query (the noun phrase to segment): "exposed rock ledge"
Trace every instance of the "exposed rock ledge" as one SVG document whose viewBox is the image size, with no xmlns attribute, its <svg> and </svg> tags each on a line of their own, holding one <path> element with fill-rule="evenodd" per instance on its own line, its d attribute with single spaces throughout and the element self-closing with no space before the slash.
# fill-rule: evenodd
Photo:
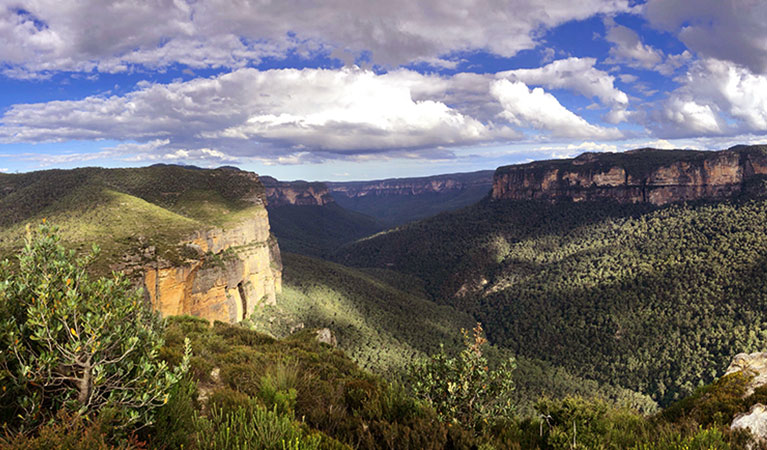
<svg viewBox="0 0 767 450">
<path fill-rule="evenodd" d="M 746 386 L 746 390 L 744 398 L 753 394 L 756 388 L 763 386 L 767 384 L 767 352 L 758 352 L 749 354 L 743 353 L 736 355 L 727 370 L 725 375 L 742 372 L 753 377 Z M 759 446 L 767 445 L 767 407 L 760 403 L 753 404 L 748 413 L 744 413 L 736 415 L 731 424 L 731 429 L 745 429 L 749 430 Z M 750 444 L 749 449 L 755 446 Z"/>
<path fill-rule="evenodd" d="M 267 209 L 261 209 L 258 213 L 226 229 L 214 228 L 197 232 L 180 243 L 185 249 L 185 261 L 180 264 L 174 264 L 155 255 L 153 248 L 145 249 L 144 255 L 126 263 L 124 271 L 140 274 L 140 283 L 144 288 L 145 296 L 154 308 L 164 316 L 186 314 L 201 317 L 211 321 L 237 322 L 246 318 L 260 305 L 276 303 L 276 294 L 281 291 L 282 266 L 279 249 L 276 240 L 270 235 Z"/>
</svg>

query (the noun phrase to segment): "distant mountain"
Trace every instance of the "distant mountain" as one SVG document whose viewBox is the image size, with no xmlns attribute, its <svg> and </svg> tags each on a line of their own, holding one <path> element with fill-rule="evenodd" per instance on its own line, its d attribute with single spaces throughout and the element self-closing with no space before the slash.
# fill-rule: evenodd
<svg viewBox="0 0 767 450">
<path fill-rule="evenodd" d="M 492 186 L 493 170 L 466 173 L 458 173 L 416 178 L 398 178 L 382 180 L 345 182 L 325 182 L 330 192 L 337 203 L 347 209 L 365 214 L 375 218 L 388 227 L 426 218 L 444 211 L 454 210 L 473 204 L 489 194 Z"/>
</svg>

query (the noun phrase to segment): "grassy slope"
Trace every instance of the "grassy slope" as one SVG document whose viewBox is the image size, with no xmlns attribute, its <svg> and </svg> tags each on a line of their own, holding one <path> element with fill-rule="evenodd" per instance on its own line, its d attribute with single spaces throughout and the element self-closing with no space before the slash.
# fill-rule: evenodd
<svg viewBox="0 0 767 450">
<path fill-rule="evenodd" d="M 154 166 L 140 169 L 107 169 L 89 168 L 63 171 L 55 170 L 0 177 L 0 208 L 4 213 L 0 218 L 0 254 L 7 254 L 12 249 L 22 245 L 26 224 L 38 222 L 45 218 L 60 227 L 63 241 L 79 249 L 89 249 L 94 242 L 103 249 L 96 266 L 105 272 L 107 264 L 141 246 L 155 245 L 160 254 L 171 260 L 178 256 L 177 242 L 192 231 L 213 226 L 226 226 L 243 218 L 261 208 L 243 200 L 243 196 L 259 194 L 262 190 L 260 185 L 231 171 L 192 170 L 173 166 Z"/>
<path fill-rule="evenodd" d="M 323 206 L 301 206 L 289 205 L 268 207 L 272 231 L 279 240 L 281 250 L 316 256 L 326 256 L 334 252 L 343 245 L 357 239 L 375 233 L 383 228 L 375 219 L 353 211 L 349 211 L 334 203 Z"/>
<path fill-rule="evenodd" d="M 422 278 L 429 293 L 438 300 L 456 305 L 484 322 L 491 341 L 524 356 L 541 358 L 579 375 L 649 393 L 665 404 L 721 373 L 735 353 L 764 349 L 767 337 L 767 200 L 742 201 L 713 204 L 676 205 L 656 210 L 645 206 L 622 206 L 600 203 L 554 205 L 530 202 L 484 202 L 476 206 L 397 229 L 354 244 L 342 252 L 340 259 L 349 264 L 392 268 Z"/>
<path fill-rule="evenodd" d="M 441 343 L 450 351 L 457 350 L 460 344 L 460 328 L 470 328 L 474 323 L 471 317 L 448 306 L 440 306 L 428 300 L 420 280 L 382 269 L 357 270 L 317 259 L 284 252 L 284 287 L 276 306 L 267 307 L 253 318 L 257 329 L 279 336 L 287 336 L 299 323 L 310 328 L 330 327 L 336 334 L 340 347 L 361 366 L 392 378 L 401 378 L 405 367 L 416 359 L 437 352 Z M 527 414 L 533 402 L 542 394 L 558 397 L 575 394 L 600 397 L 622 404 L 627 403 L 646 411 L 654 410 L 653 402 L 632 392 L 574 376 L 566 371 L 535 359 L 520 358 L 515 373 L 520 409 Z M 510 353 L 495 349 L 490 357 L 495 360 L 510 356 Z"/>
</svg>

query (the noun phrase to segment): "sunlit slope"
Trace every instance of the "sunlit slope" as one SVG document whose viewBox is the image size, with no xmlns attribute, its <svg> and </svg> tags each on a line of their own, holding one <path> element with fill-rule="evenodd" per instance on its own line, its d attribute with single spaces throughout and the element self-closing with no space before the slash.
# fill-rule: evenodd
<svg viewBox="0 0 767 450">
<path fill-rule="evenodd" d="M 0 254 L 22 245 L 26 225 L 45 219 L 60 227 L 62 240 L 76 248 L 88 248 L 95 243 L 102 248 L 101 262 L 113 261 L 141 246 L 154 246 L 163 257 L 172 261 L 179 259 L 177 243 L 193 231 L 216 226 L 225 227 L 263 208 L 256 199 L 262 195 L 263 189 L 256 179 L 240 172 L 224 170 L 197 170 L 173 166 L 154 166 L 140 169 L 106 169 L 92 168 L 44 171 L 0 177 L 0 247 Z M 95 264 L 102 271 L 106 270 L 105 264 Z"/>
<path fill-rule="evenodd" d="M 383 269 L 358 270 L 314 258 L 284 252 L 283 293 L 278 297 L 276 306 L 267 306 L 253 317 L 257 329 L 279 336 L 287 336 L 301 327 L 314 328 L 329 327 L 337 337 L 339 347 L 362 366 L 390 378 L 400 378 L 405 374 L 407 366 L 416 359 L 437 352 L 442 343 L 450 351 L 459 349 L 461 328 L 471 328 L 475 323 L 474 318 L 447 305 L 441 306 L 429 301 L 419 279 Z M 542 394 L 557 397 L 575 394 L 600 397 L 622 404 L 627 403 L 647 411 L 655 407 L 650 399 L 627 390 L 573 376 L 567 371 L 533 359 L 517 358 L 518 367 L 514 374 L 518 389 L 518 400 L 522 411 L 529 413 L 531 404 Z M 491 359 L 496 360 L 511 356 L 509 352 L 495 349 Z"/>
</svg>

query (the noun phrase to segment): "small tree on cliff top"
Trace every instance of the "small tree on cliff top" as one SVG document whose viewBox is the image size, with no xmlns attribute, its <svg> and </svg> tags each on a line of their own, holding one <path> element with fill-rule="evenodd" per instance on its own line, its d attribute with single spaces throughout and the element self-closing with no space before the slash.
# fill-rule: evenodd
<svg viewBox="0 0 767 450">
<path fill-rule="evenodd" d="M 77 258 L 74 253 L 61 246 L 55 228 L 44 223 L 35 231 L 28 230 L 25 248 L 18 254 L 18 266 L 13 269 L 7 260 L 0 264 L 0 399 L 5 423 L 21 420 L 21 427 L 35 426 L 51 418 L 63 407 L 87 417 L 107 407 L 117 410 L 122 425 L 151 424 L 154 409 L 166 402 L 169 389 L 188 368 L 188 353 L 179 367 L 172 371 L 157 355 L 162 343 L 162 327 L 157 317 L 123 276 L 116 274 L 109 278 L 89 279 L 85 269 L 99 249 L 84 258 Z"/>
</svg>

